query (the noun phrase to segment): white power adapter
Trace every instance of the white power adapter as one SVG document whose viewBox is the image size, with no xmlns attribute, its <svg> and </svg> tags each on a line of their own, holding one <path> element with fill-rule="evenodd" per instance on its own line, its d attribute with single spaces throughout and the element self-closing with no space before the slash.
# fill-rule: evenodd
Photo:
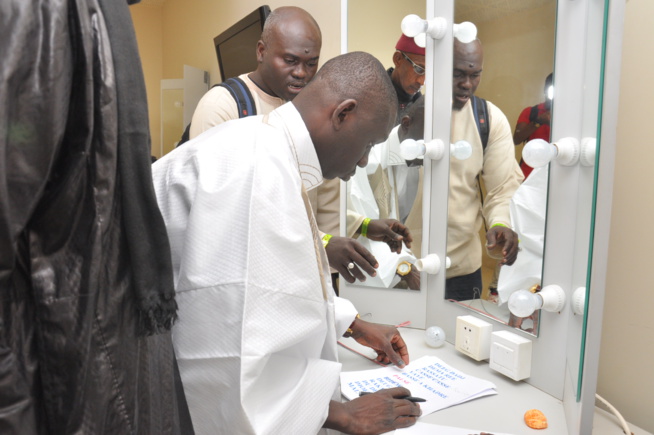
<svg viewBox="0 0 654 435">
<path fill-rule="evenodd" d="M 532 341 L 528 339 L 508 331 L 500 331 L 491 333 L 490 363 L 489 364 L 490 368 L 495 370 L 514 380 L 518 381 L 529 377 L 531 368 Z"/>
<path fill-rule="evenodd" d="M 487 360 L 490 355 L 490 339 L 493 326 L 489 323 L 470 315 L 457 317 L 456 326 L 455 349 L 464 354 L 478 361 Z"/>
</svg>

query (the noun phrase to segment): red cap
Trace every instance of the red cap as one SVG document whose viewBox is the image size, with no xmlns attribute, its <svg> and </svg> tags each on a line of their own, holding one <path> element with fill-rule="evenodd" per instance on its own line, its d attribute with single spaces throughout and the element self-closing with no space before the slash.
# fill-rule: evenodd
<svg viewBox="0 0 654 435">
<path fill-rule="evenodd" d="M 396 49 L 403 52 L 413 54 L 425 56 L 425 48 L 417 45 L 412 37 L 407 37 L 406 35 L 402 34 L 395 47 Z"/>
</svg>

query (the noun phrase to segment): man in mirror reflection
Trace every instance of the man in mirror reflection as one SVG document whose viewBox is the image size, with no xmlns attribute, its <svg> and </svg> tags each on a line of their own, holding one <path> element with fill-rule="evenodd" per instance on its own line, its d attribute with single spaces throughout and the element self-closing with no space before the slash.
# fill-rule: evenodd
<svg viewBox="0 0 654 435">
<path fill-rule="evenodd" d="M 395 326 L 379 325 L 383 333 L 371 334 L 372 325 L 336 307 L 339 302 L 329 287 L 329 268 L 307 193 L 321 183 L 323 178 L 350 179 L 357 166 L 365 166 L 371 147 L 385 139 L 396 120 L 395 92 L 382 64 L 369 54 L 354 51 L 328 61 L 301 93 L 269 114 L 244 118 L 218 125 L 158 160 L 152 167 L 157 198 L 170 238 L 180 319 L 173 332 L 182 377 L 196 433 L 263 434 L 312 434 L 324 427 L 354 434 L 382 433 L 414 424 L 421 411 L 418 405 L 404 399 L 410 392 L 404 388 L 390 389 L 340 403 L 337 337 L 348 336 L 377 351 L 378 361 L 403 367 L 410 362 L 406 346 Z"/>
<path fill-rule="evenodd" d="M 481 298 L 482 288 L 481 262 L 482 256 L 479 234 L 482 224 L 486 222 L 486 246 L 489 251 L 499 250 L 499 264 L 512 265 L 517 258 L 519 241 L 516 232 L 511 229 L 509 206 L 511 198 L 524 178 L 515 159 L 511 130 L 507 118 L 498 107 L 487 101 L 485 105 L 487 113 L 488 137 L 484 146 L 473 108 L 472 99 L 481 79 L 483 60 L 483 50 L 479 39 L 466 45 L 455 39 L 454 45 L 451 143 L 465 139 L 472 147 L 472 156 L 466 160 L 451 159 L 450 172 L 450 186 L 448 202 L 448 228 L 447 255 L 452 262 L 446 273 L 446 299 L 461 301 Z M 421 217 L 422 189 L 418 190 L 412 212 Z M 392 277 L 398 273 L 398 268 L 392 267 L 379 268 L 379 274 Z M 419 236 L 414 236 L 413 256 L 420 258 Z M 484 184 L 486 192 L 483 196 L 480 181 Z M 413 139 L 422 138 L 421 133 Z M 406 260 L 411 264 L 415 260 Z"/>
<path fill-rule="evenodd" d="M 388 71 L 398 96 L 398 124 L 408 107 L 412 104 L 422 95 L 421 90 L 424 85 L 425 77 L 425 48 L 417 45 L 413 38 L 401 35 L 396 44 L 393 56 L 393 61 L 394 67 L 389 68 Z"/>
<path fill-rule="evenodd" d="M 504 266 L 512 265 L 517 258 L 519 241 L 516 232 L 511 229 L 509 206 L 511 198 L 523 179 L 522 173 L 515 159 L 514 148 L 510 126 L 506 117 L 500 109 L 489 101 L 485 104 L 488 114 L 487 120 L 489 127 L 487 145 L 483 145 L 473 108 L 473 97 L 481 80 L 483 65 L 483 49 L 480 40 L 465 44 L 454 38 L 451 143 L 465 139 L 472 147 L 472 156 L 466 160 L 450 159 L 450 180 L 448 204 L 448 230 L 447 253 L 452 263 L 446 274 L 446 298 L 459 301 L 480 298 L 482 286 L 481 265 L 482 254 L 479 234 L 482 224 L 486 223 L 486 246 L 489 253 L 501 246 L 499 263 Z M 480 180 L 484 185 L 486 194 L 482 195 Z"/>
<path fill-rule="evenodd" d="M 414 290 L 420 290 L 420 272 L 413 266 L 420 249 L 420 239 L 422 231 L 421 201 L 415 201 L 422 193 L 422 162 L 408 162 L 401 157 L 400 143 L 406 139 L 422 139 L 424 135 L 424 97 L 419 92 L 414 102 L 405 109 L 399 124 L 394 127 L 386 141 L 373 147 L 370 153 L 367 166 L 363 168 L 358 168 L 349 185 L 348 206 L 348 234 L 353 232 L 352 225 L 356 225 L 362 216 L 397 219 L 408 227 L 413 237 L 412 243 L 405 245 L 401 251 L 392 252 L 384 244 L 369 240 L 361 240 L 362 244 L 371 251 L 380 264 L 377 276 L 368 279 L 364 285 L 387 288 L 408 288 Z"/>
<path fill-rule="evenodd" d="M 257 114 L 264 115 L 294 99 L 316 74 L 322 43 L 321 31 L 317 22 L 307 11 L 298 7 L 287 6 L 277 8 L 270 13 L 265 22 L 261 37 L 256 46 L 256 53 L 258 65 L 256 70 L 239 76 L 250 92 L 255 103 Z M 326 180 L 319 186 L 308 193 L 332 270 L 332 285 L 337 292 L 338 272 L 351 284 L 356 279 L 364 281 L 367 275 L 375 276 L 378 263 L 374 256 L 355 239 L 339 236 L 340 186 L 338 179 Z M 215 86 L 202 97 L 194 112 L 188 136 L 193 139 L 205 131 L 224 122 L 240 118 L 235 99 L 225 87 Z M 400 249 L 402 239 L 411 238 L 406 229 L 397 222 L 385 221 L 370 222 L 363 232 L 369 237 L 386 242 L 391 249 Z"/>
<path fill-rule="evenodd" d="M 517 121 L 513 137 L 513 141 L 516 146 L 534 139 L 542 139 L 550 143 L 550 129 L 551 111 L 553 96 L 553 75 L 551 72 L 546 78 L 543 91 L 544 101 L 536 105 L 524 108 Z M 533 169 L 521 159 L 520 166 L 526 179 L 530 174 Z"/>
</svg>

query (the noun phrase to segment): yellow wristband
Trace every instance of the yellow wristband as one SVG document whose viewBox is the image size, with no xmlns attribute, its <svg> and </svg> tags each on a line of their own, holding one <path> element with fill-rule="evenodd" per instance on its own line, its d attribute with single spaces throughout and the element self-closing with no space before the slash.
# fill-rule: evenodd
<svg viewBox="0 0 654 435">
<path fill-rule="evenodd" d="M 498 226 L 506 227 L 509 228 L 508 226 L 502 223 L 496 223 L 492 225 L 491 224 L 491 228 Z"/>
<path fill-rule="evenodd" d="M 325 234 L 322 238 L 322 239 L 323 248 L 326 248 L 329 243 L 329 242 L 332 237 L 333 236 L 329 234 Z"/>
<path fill-rule="evenodd" d="M 363 237 L 367 237 L 368 227 L 369 224 L 371 220 L 370 218 L 365 218 L 362 223 L 361 228 L 361 234 Z"/>
</svg>

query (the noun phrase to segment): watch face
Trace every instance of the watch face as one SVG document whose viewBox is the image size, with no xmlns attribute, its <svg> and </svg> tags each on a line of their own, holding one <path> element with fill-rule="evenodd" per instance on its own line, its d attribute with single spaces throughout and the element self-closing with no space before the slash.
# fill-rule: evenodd
<svg viewBox="0 0 654 435">
<path fill-rule="evenodd" d="M 401 263 L 398 267 L 398 272 L 403 275 L 405 275 L 409 273 L 411 269 L 410 265 L 406 263 Z"/>
</svg>

